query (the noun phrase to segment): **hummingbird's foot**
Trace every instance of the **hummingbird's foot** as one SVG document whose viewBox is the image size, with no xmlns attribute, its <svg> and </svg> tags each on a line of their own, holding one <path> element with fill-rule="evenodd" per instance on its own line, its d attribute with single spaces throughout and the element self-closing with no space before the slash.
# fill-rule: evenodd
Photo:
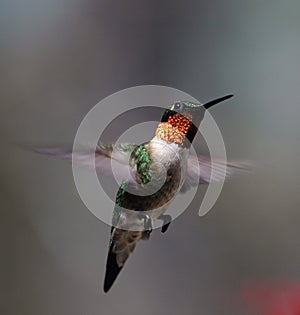
<svg viewBox="0 0 300 315">
<path fill-rule="evenodd" d="M 147 214 L 143 213 L 139 213 L 138 216 L 139 219 L 143 219 L 144 221 L 144 230 L 142 235 L 142 239 L 144 240 L 148 240 L 152 231 L 152 221 L 151 217 Z"/>
<path fill-rule="evenodd" d="M 150 233 L 151 235 L 152 230 L 145 230 L 144 232 L 143 230 L 142 236 L 142 240 L 148 240 L 150 237 Z"/>
<path fill-rule="evenodd" d="M 163 225 L 161 229 L 161 232 L 164 233 L 166 232 L 172 220 L 172 217 L 169 215 L 162 215 L 157 218 L 163 221 Z"/>
</svg>

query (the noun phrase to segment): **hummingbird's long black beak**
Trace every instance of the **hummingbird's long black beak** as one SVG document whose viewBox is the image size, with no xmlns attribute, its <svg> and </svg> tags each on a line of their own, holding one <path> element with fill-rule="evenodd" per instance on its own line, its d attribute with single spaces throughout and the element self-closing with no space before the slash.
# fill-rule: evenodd
<svg viewBox="0 0 300 315">
<path fill-rule="evenodd" d="M 214 105 L 224 101 L 225 100 L 226 100 L 234 96 L 233 94 L 229 94 L 229 95 L 224 96 L 210 101 L 204 104 L 203 106 L 206 110 L 207 109 L 213 106 Z"/>
</svg>

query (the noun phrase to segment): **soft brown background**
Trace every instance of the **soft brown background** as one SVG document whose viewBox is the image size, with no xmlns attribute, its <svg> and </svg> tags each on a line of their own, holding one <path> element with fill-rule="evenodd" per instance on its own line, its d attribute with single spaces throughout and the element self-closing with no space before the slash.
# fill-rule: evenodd
<svg viewBox="0 0 300 315">
<path fill-rule="evenodd" d="M 285 279 L 296 282 L 300 275 L 299 149 L 300 133 L 298 121 L 300 113 L 300 5 L 299 1 L 237 1 L 169 1 L 19 0 L 2 0 L 0 4 L 1 67 L 0 160 L 1 257 L 0 262 L 1 314 L 73 314 L 231 314 L 257 314 L 245 306 L 238 292 L 246 281 Z M 166 236 L 154 231 L 150 242 L 143 242 L 131 258 L 109 294 L 103 294 L 102 285 L 109 232 L 109 227 L 98 220 L 84 207 L 75 188 L 70 164 L 21 151 L 16 144 L 21 143 L 40 145 L 71 145 L 80 121 L 89 109 L 104 97 L 121 89 L 141 84 L 160 84 L 178 88 L 203 101 L 232 91 L 237 96 L 226 106 L 219 106 L 211 111 L 223 133 L 229 157 L 252 160 L 257 166 L 250 175 L 236 178 L 227 183 L 214 209 L 204 218 L 197 217 L 197 211 L 186 212 L 172 224 Z"/>
</svg>

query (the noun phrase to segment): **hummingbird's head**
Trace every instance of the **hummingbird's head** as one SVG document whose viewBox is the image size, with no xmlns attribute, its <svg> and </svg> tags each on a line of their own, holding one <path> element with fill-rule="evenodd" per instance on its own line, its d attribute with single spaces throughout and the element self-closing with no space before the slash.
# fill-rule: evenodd
<svg viewBox="0 0 300 315">
<path fill-rule="evenodd" d="M 234 95 L 230 94 L 210 101 L 204 104 L 201 104 L 188 101 L 178 101 L 170 105 L 165 111 L 162 117 L 161 122 L 156 130 L 156 137 L 160 138 L 169 143 L 176 143 L 180 145 L 188 147 L 192 142 L 198 130 L 200 123 L 204 116 L 205 111 L 209 108 L 216 104 L 221 102 L 233 96 Z"/>
</svg>

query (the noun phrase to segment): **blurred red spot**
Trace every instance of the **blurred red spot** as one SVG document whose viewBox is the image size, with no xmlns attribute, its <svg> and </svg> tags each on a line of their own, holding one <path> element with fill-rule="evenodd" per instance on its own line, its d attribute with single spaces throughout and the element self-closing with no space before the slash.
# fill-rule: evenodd
<svg viewBox="0 0 300 315">
<path fill-rule="evenodd" d="M 248 306 L 254 311 L 260 315 L 300 315 L 300 283 L 296 283 L 284 281 L 279 282 L 277 281 L 266 281 L 264 282 L 248 283 L 242 287 L 241 292 L 241 296 L 244 303 Z"/>
</svg>

